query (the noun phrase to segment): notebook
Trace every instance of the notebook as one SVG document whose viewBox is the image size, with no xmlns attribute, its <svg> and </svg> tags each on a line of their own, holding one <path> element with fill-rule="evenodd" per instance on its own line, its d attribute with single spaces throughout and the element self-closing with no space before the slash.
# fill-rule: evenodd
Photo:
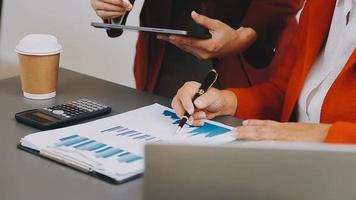
<svg viewBox="0 0 356 200">
<path fill-rule="evenodd" d="M 175 141 L 173 142 L 208 144 L 222 144 L 235 141 L 231 134 L 232 127 L 213 121 L 207 120 L 202 127 L 185 126 L 179 134 L 175 134 L 180 119 L 170 108 L 157 104 L 148 106 L 110 117 L 74 126 L 31 134 L 24 137 L 20 140 L 19 148 L 76 169 L 114 184 L 119 184 L 138 177 L 144 172 L 144 145 L 150 143 L 168 142 Z"/>
</svg>

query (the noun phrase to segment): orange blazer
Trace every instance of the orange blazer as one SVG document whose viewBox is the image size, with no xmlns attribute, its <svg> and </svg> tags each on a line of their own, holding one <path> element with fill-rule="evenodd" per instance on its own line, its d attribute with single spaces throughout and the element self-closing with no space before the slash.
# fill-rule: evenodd
<svg viewBox="0 0 356 200">
<path fill-rule="evenodd" d="M 269 81 L 251 88 L 244 89 L 238 88 L 229 89 L 236 94 L 238 101 L 237 117 L 242 118 L 270 119 L 279 120 L 283 122 L 296 121 L 295 109 L 306 78 L 313 64 L 323 49 L 327 40 L 334 10 L 336 4 L 336 0 L 312 0 L 307 2 L 301 17 L 300 24 L 294 37 L 290 43 L 288 52 L 278 62 L 277 70 Z M 321 114 L 321 123 L 328 123 L 332 125 L 325 142 L 330 143 L 352 143 L 356 144 L 356 51 L 354 50 L 346 65 L 328 92 L 323 104 Z"/>
</svg>

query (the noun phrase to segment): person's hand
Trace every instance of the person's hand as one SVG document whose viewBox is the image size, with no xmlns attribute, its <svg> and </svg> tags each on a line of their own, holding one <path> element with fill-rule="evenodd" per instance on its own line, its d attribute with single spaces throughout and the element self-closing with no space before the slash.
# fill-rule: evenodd
<svg viewBox="0 0 356 200">
<path fill-rule="evenodd" d="M 126 13 L 126 12 L 131 10 L 132 8 L 132 4 L 127 0 L 91 0 L 91 4 L 97 15 L 103 19 L 104 20 L 120 17 Z"/>
<path fill-rule="evenodd" d="M 275 121 L 261 120 L 245 120 L 242 127 L 237 127 L 234 131 L 234 135 L 237 139 L 244 140 L 255 140 L 259 141 L 263 140 L 282 141 L 307 142 L 323 142 L 325 139 L 331 126 L 330 124 L 318 124 L 296 123 L 280 123 Z"/>
<path fill-rule="evenodd" d="M 207 92 L 192 102 L 193 97 L 198 91 L 201 84 L 196 82 L 187 82 L 178 91 L 172 102 L 172 107 L 176 112 L 179 117 L 183 116 L 186 110 L 191 116 L 189 123 L 196 126 L 202 126 L 204 119 L 211 119 L 217 116 L 222 115 L 234 115 L 237 106 L 237 102 L 235 94 L 229 91 L 223 90 L 219 90 L 214 88 L 210 88 Z"/>
<path fill-rule="evenodd" d="M 157 38 L 164 40 L 173 44 L 179 48 L 194 55 L 200 59 L 208 59 L 231 54 L 237 54 L 242 52 L 249 48 L 255 41 L 257 37 L 257 33 L 251 28 L 244 28 L 242 27 L 236 30 L 218 20 L 212 19 L 202 15 L 200 15 L 193 11 L 192 16 L 193 20 L 198 24 L 208 29 L 213 38 L 205 40 L 173 35 L 169 36 L 165 35 L 158 35 Z"/>
</svg>

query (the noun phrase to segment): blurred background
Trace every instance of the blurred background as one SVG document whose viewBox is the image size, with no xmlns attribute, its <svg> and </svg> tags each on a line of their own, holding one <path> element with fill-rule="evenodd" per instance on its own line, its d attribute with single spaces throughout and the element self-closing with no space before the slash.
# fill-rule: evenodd
<svg viewBox="0 0 356 200">
<path fill-rule="evenodd" d="M 63 48 L 63 52 L 61 55 L 61 67 L 65 68 L 131 87 L 135 87 L 132 69 L 133 71 L 133 62 L 137 37 L 137 33 L 133 32 L 125 32 L 122 37 L 112 39 L 108 38 L 105 31 L 101 29 L 96 29 L 90 26 L 90 22 L 101 21 L 92 9 L 90 4 L 90 0 L 55 0 L 0 0 L 2 6 L 1 17 L 0 40 L 0 79 L 14 76 L 19 74 L 17 56 L 14 50 L 16 45 L 21 38 L 28 34 L 35 33 L 51 34 L 57 37 Z M 138 19 L 144 0 L 137 0 L 128 20 L 127 24 L 134 25 L 138 25 L 139 21 Z"/>
</svg>

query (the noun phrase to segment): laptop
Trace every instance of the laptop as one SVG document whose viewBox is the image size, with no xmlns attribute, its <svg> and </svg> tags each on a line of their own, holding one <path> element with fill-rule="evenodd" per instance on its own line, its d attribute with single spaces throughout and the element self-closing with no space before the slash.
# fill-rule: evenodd
<svg viewBox="0 0 356 200">
<path fill-rule="evenodd" d="M 147 145 L 145 150 L 146 166 L 144 178 L 144 200 L 186 200 L 190 199 L 199 200 L 306 200 L 356 200 L 356 146 L 346 146 L 299 144 L 274 144 L 235 143 L 224 146 L 191 145 L 169 144 L 155 144 Z"/>
</svg>

